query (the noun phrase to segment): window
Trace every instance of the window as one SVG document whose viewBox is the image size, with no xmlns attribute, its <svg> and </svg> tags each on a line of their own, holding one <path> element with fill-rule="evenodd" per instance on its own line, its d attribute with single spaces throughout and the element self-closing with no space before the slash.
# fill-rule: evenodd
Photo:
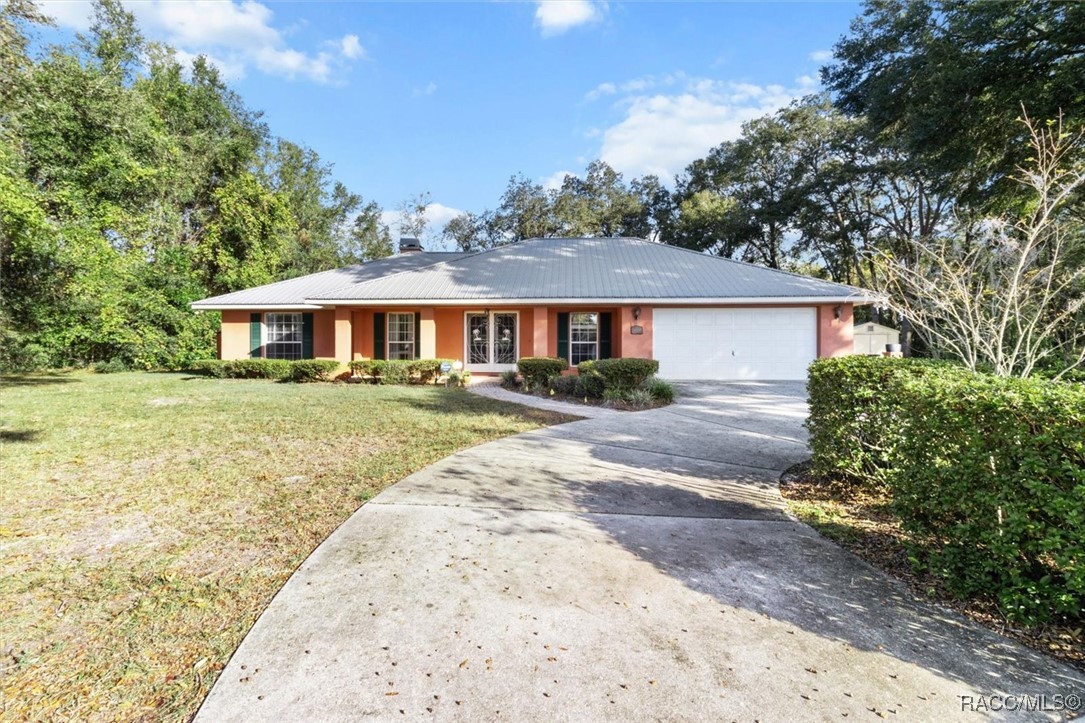
<svg viewBox="0 0 1085 723">
<path fill-rule="evenodd" d="M 574 366 L 583 361 L 598 359 L 599 326 L 597 313 L 570 313 L 570 365 Z"/>
<path fill-rule="evenodd" d="M 294 360 L 302 358 L 303 324 L 303 315 L 299 313 L 267 313 L 265 317 L 266 333 L 265 357 L 269 359 L 279 359 Z"/>
<path fill-rule="evenodd" d="M 415 313 L 389 313 L 387 317 L 388 343 L 388 353 L 387 358 L 391 360 L 400 359 L 416 359 L 415 346 Z"/>
</svg>

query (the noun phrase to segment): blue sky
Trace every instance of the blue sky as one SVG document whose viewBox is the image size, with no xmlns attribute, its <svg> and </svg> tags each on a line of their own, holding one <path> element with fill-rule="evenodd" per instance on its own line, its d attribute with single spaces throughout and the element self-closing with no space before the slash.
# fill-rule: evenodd
<svg viewBox="0 0 1085 723">
<path fill-rule="evenodd" d="M 149 39 L 167 41 L 184 55 L 209 54 L 251 108 L 262 110 L 273 133 L 316 149 L 349 188 L 391 210 L 413 193 L 432 193 L 431 228 L 436 231 L 457 211 L 494 207 L 510 176 L 519 172 L 542 183 L 559 183 L 563 172 L 580 172 L 593 158 L 601 158 L 629 177 L 655 172 L 667 181 L 714 145 L 737 136 L 740 124 L 818 89 L 817 70 L 860 9 L 858 3 L 602 2 L 583 0 L 454 3 L 382 2 L 232 2 L 228 0 L 148 0 L 128 3 Z M 61 30 L 42 36 L 47 41 L 87 26 L 88 5 L 80 0 L 53 0 L 39 3 L 58 20 Z"/>
</svg>

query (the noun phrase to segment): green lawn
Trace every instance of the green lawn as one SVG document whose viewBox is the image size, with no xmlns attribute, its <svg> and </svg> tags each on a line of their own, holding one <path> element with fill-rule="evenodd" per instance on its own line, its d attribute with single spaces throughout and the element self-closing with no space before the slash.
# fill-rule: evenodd
<svg viewBox="0 0 1085 723">
<path fill-rule="evenodd" d="M 384 487 L 457 449 L 569 419 L 444 388 L 327 384 L 295 385 L 258 381 L 211 380 L 176 374 L 81 374 L 4 378 L 0 390 L 0 542 L 3 546 L 0 610 L 2 716 L 7 719 L 185 719 L 193 714 L 235 647 L 277 590 L 311 550 L 358 507 Z"/>
</svg>

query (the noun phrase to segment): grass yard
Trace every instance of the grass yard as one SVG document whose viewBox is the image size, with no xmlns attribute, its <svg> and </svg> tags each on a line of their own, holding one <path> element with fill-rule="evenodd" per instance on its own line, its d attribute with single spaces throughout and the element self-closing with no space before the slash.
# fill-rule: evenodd
<svg viewBox="0 0 1085 723">
<path fill-rule="evenodd" d="M 266 604 L 306 556 L 359 506 L 391 483 L 458 449 L 571 418 L 439 388 L 318 384 L 302 385 L 192 378 L 185 375 L 131 373 L 104 375 L 82 374 L 4 378 L 0 391 L 0 537 L 3 551 L 0 585 L 0 714 L 4 719 L 185 720 L 193 715 L 223 666 Z"/>
</svg>

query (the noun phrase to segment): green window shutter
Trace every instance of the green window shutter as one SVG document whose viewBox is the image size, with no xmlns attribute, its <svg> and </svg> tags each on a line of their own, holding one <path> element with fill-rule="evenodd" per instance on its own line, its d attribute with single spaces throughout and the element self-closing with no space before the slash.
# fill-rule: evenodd
<svg viewBox="0 0 1085 723">
<path fill-rule="evenodd" d="M 569 360 L 570 349 L 569 340 L 570 314 L 567 312 L 557 313 L 558 335 L 558 341 L 557 356 L 564 359 Z"/>
<path fill-rule="evenodd" d="M 419 312 L 416 312 L 414 316 L 414 359 L 420 359 L 420 326 L 421 316 Z"/>
<path fill-rule="evenodd" d="M 382 312 L 373 313 L 373 324 L 374 338 L 373 359 L 385 359 L 385 314 Z"/>
<path fill-rule="evenodd" d="M 611 358 L 612 352 L 612 314 L 608 312 L 599 313 L 598 320 L 599 359 L 607 359 Z"/>
<path fill-rule="evenodd" d="M 259 313 L 250 313 L 250 358 L 258 358 L 262 357 L 262 315 Z"/>
<path fill-rule="evenodd" d="M 314 359 L 314 318 L 313 313 L 303 313 L 303 323 L 302 356 L 303 359 Z"/>
</svg>

